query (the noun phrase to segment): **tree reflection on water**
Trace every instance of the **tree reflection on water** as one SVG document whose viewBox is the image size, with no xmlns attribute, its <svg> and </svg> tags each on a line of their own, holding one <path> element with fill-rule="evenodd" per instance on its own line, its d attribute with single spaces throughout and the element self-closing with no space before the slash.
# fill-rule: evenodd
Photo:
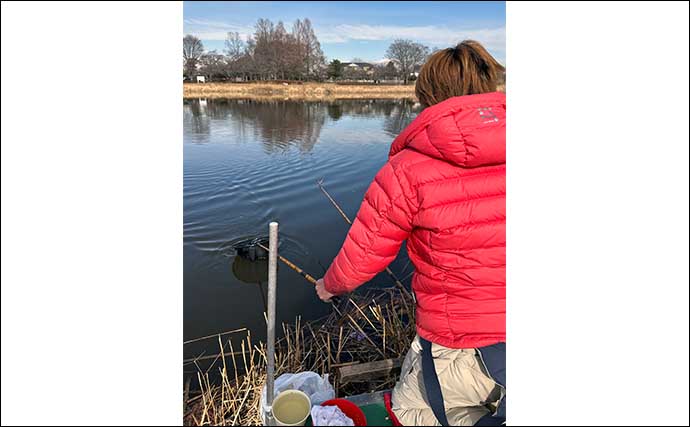
<svg viewBox="0 0 690 427">
<path fill-rule="evenodd" d="M 185 127 L 189 126 L 196 136 L 195 143 L 207 143 L 212 130 L 211 122 L 217 120 L 231 122 L 237 135 L 251 134 L 261 140 L 267 153 L 278 153 L 296 146 L 302 153 L 310 152 L 319 139 L 323 127 L 327 120 L 336 122 L 347 116 L 384 117 L 383 130 L 393 138 L 398 134 L 410 123 L 420 110 L 419 105 L 410 99 L 390 100 L 354 100 L 320 101 L 315 102 L 235 99 L 184 99 L 185 116 Z"/>
</svg>

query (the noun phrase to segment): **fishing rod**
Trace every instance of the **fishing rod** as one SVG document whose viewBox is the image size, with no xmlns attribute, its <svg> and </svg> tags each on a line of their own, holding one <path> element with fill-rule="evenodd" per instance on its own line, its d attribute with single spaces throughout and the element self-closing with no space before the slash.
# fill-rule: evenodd
<svg viewBox="0 0 690 427">
<path fill-rule="evenodd" d="M 289 267 L 298 273 L 308 281 L 314 285 L 317 285 L 317 280 L 312 276 L 307 273 L 302 269 L 284 257 L 278 254 L 278 258 Z M 255 242 L 259 247 L 267 251 L 270 250 L 259 242 Z"/>
<path fill-rule="evenodd" d="M 279 254 L 277 254 L 278 258 L 279 259 L 290 268 L 298 273 L 309 282 L 316 287 L 317 280 L 295 264 Z M 342 316 L 342 314 L 337 307 L 341 300 L 339 296 L 333 296 L 328 302 L 332 304 L 335 310 L 338 314 Z M 258 241 L 256 241 L 255 244 L 264 250 L 269 251 L 268 248 Z M 350 301 L 349 295 L 346 300 Z"/>
<path fill-rule="evenodd" d="M 323 184 L 323 179 L 321 179 L 316 182 L 320 189 L 338 211 L 342 217 L 348 224 L 352 225 L 352 221 L 350 219 L 342 209 L 339 205 L 328 192 L 325 188 Z M 416 303 L 416 298 L 414 294 L 409 292 L 404 286 L 398 278 L 392 271 L 389 267 L 386 267 L 385 270 L 388 275 L 394 280 L 396 286 Z"/>
</svg>

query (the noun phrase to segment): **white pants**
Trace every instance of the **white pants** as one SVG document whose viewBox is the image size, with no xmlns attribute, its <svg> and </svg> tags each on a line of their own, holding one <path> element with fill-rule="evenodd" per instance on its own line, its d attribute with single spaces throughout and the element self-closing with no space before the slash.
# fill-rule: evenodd
<svg viewBox="0 0 690 427">
<path fill-rule="evenodd" d="M 472 426 L 485 415 L 493 411 L 503 392 L 502 387 L 493 381 L 487 373 L 483 363 L 475 349 L 450 349 L 437 344 L 432 344 L 432 353 L 444 400 L 447 417 L 450 424 L 460 426 Z M 440 425 L 433 413 L 426 396 L 422 373 L 421 344 L 416 336 L 402 366 L 401 376 L 392 393 L 392 409 L 401 423 L 410 426 L 436 426 Z"/>
</svg>

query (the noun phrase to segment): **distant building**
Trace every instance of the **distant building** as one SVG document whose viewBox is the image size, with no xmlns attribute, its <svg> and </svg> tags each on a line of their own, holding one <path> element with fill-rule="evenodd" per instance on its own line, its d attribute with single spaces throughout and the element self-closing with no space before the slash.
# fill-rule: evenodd
<svg viewBox="0 0 690 427">
<path fill-rule="evenodd" d="M 365 81 L 373 80 L 373 78 L 375 67 L 373 64 L 364 62 L 342 62 L 343 76 L 344 80 Z"/>
<path fill-rule="evenodd" d="M 342 62 L 344 80 L 364 82 L 400 81 L 399 73 L 400 69 L 399 64 L 396 60 L 383 59 L 378 61 L 368 62 Z"/>
<path fill-rule="evenodd" d="M 374 61 L 373 64 L 377 66 L 389 66 L 392 62 L 391 66 L 396 68 L 397 70 L 399 67 L 399 63 L 397 60 L 384 58 L 385 59 L 377 60 L 379 61 Z"/>
<path fill-rule="evenodd" d="M 358 71 L 363 71 L 367 72 L 368 71 L 373 70 L 374 66 L 373 64 L 364 62 L 343 62 L 342 65 L 347 69 Z"/>
<path fill-rule="evenodd" d="M 413 69 L 413 70 L 410 74 L 410 76 L 414 76 L 416 78 L 418 77 L 421 69 L 422 65 L 416 65 Z"/>
</svg>

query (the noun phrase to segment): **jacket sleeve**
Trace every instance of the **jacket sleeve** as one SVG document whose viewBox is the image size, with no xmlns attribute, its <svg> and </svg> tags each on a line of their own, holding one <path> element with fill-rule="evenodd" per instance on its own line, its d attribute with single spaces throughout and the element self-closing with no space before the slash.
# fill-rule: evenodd
<svg viewBox="0 0 690 427">
<path fill-rule="evenodd" d="M 409 235 L 412 229 L 412 219 L 415 211 L 414 204 L 410 202 L 412 190 L 402 173 L 398 176 L 391 164 L 387 163 L 378 173 L 367 191 L 356 218 L 351 227 L 343 245 L 324 277 L 325 288 L 331 293 L 337 295 L 350 292 L 371 279 L 395 259 L 402 243 Z"/>
</svg>

